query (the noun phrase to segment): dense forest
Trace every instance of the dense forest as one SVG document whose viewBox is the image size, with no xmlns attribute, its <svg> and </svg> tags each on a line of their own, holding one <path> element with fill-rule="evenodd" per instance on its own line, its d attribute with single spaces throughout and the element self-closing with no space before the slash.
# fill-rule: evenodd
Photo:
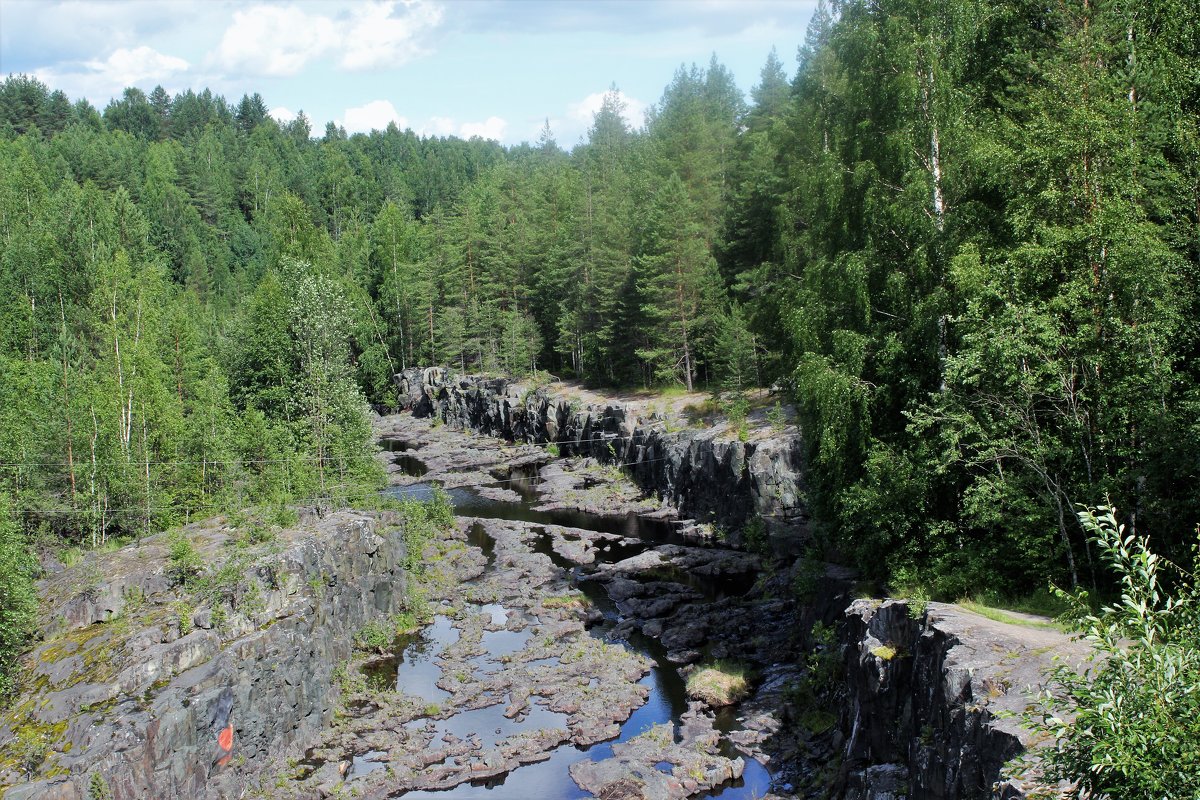
<svg viewBox="0 0 1200 800">
<path fill-rule="evenodd" d="M 547 128 L 536 143 L 507 148 L 481 139 L 425 138 L 395 128 L 350 136 L 332 123 L 317 137 L 304 116 L 280 126 L 258 94 L 232 102 L 211 93 L 127 90 L 102 111 L 20 74 L 0 84 L 0 565 L 8 576 L 0 634 L 5 649 L 23 635 L 19 577 L 32 575 L 31 547 L 50 539 L 94 547 L 239 505 L 354 496 L 375 479 L 366 409 L 394 402 L 391 376 L 401 368 L 438 363 L 469 371 L 548 372 L 597 385 L 742 389 L 779 383 L 794 399 L 809 449 L 811 506 L 821 550 L 856 563 L 874 578 L 917 586 L 951 599 L 984 586 L 1012 595 L 1057 584 L 1104 588 L 1104 569 L 1075 516 L 1077 504 L 1117 503 L 1125 524 L 1167 555 L 1185 554 L 1200 516 L 1200 6 L 1179 0 L 986 3 L 847 0 L 819 8 L 793 72 L 772 52 L 749 99 L 719 60 L 678 70 L 639 128 L 626 124 L 618 92 L 609 92 L 584 141 L 566 151 Z"/>
</svg>

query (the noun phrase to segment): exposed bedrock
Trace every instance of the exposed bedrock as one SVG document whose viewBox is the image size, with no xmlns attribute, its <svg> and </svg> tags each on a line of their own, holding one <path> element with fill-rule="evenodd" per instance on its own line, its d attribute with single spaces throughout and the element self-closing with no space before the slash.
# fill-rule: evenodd
<svg viewBox="0 0 1200 800">
<path fill-rule="evenodd" d="M 43 625 L 48 639 L 25 657 L 25 689 L 0 722 L 0 788 L 8 784 L 7 800 L 38 798 L 73 800 L 91 797 L 90 783 L 103 782 L 115 800 L 142 798 L 239 798 L 256 774 L 331 722 L 336 697 L 332 671 L 350 656 L 353 634 L 367 622 L 399 610 L 405 594 L 403 533 L 373 515 L 341 512 L 318 521 L 277 532 L 271 540 L 247 547 L 236 530 L 226 525 L 191 526 L 189 534 L 206 563 L 234 565 L 216 588 L 192 593 L 170 589 L 167 536 L 159 535 L 112 553 L 94 555 L 82 563 L 48 578 L 42 588 L 48 600 Z M 227 707 L 234 734 L 231 758 L 222 766 L 216 739 Z"/>
<path fill-rule="evenodd" d="M 1056 630 L 999 623 L 948 604 L 930 603 L 926 615 L 910 614 L 906 601 L 856 600 L 846 611 L 842 638 L 845 656 L 846 701 L 840 713 L 840 730 L 844 740 L 840 795 L 845 800 L 972 800 L 979 798 L 1025 798 L 1025 785 L 1008 762 L 1032 744 L 1017 717 L 1030 700 L 1029 689 L 1044 682 L 1043 672 L 1055 654 L 1075 661 L 1082 658 L 1085 648 Z"/>
<path fill-rule="evenodd" d="M 562 456 L 589 456 L 603 463 L 623 464 L 644 491 L 657 494 L 679 509 L 683 515 L 718 524 L 735 536 L 751 518 L 760 517 L 780 547 L 796 546 L 806 532 L 808 515 L 804 499 L 804 455 L 801 435 L 790 433 L 742 441 L 723 428 L 671 430 L 655 413 L 640 413 L 619 402 L 584 404 L 551 394 L 544 387 L 531 390 L 509 379 L 455 376 L 440 368 L 408 369 L 395 377 L 401 403 L 418 416 L 435 416 L 453 426 L 515 441 L 556 444 Z"/>
</svg>

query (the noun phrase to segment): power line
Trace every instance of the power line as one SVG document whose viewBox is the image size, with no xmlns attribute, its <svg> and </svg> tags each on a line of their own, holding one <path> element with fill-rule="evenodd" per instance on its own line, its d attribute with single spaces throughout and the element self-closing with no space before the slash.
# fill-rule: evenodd
<svg viewBox="0 0 1200 800">
<path fill-rule="evenodd" d="M 146 466 L 211 465 L 254 465 L 327 462 L 339 462 L 373 458 L 382 453 L 393 452 L 383 449 L 377 453 L 337 458 L 310 456 L 298 456 L 290 458 L 260 459 L 195 459 L 147 460 L 135 459 L 123 461 L 106 460 L 94 462 L 97 466 L 129 466 L 142 467 Z M 612 442 L 620 440 L 632 443 L 640 434 L 629 435 L 609 434 L 593 437 L 541 443 L 527 442 L 515 446 L 530 447 L 542 449 L 549 444 L 568 446 L 596 442 Z M 0 462 L 0 468 L 64 467 L 89 468 L 93 463 L 89 458 L 82 458 L 74 462 L 49 461 Z M 384 440 L 408 441 L 398 437 L 383 436 Z"/>
<path fill-rule="evenodd" d="M 203 508 L 193 509 L 177 506 L 143 506 L 134 507 L 97 509 L 92 508 L 80 509 L 20 509 L 19 513 L 38 515 L 89 515 L 102 516 L 135 515 L 144 516 L 148 511 L 153 512 L 205 511 Z M 461 488 L 484 488 L 496 485 L 531 481 L 526 477 L 512 477 L 508 478 L 490 478 L 487 483 L 471 486 L 460 486 L 446 487 L 439 484 L 439 488 L 447 492 Z M 330 501 L 346 499 L 347 495 L 331 495 L 290 500 L 288 504 L 299 505 L 326 500 Z M 537 477 L 537 485 L 551 483 L 557 480 L 577 480 L 579 476 L 575 472 L 543 478 Z M 617 468 L 666 460 L 665 456 L 653 459 L 609 465 Z M 412 484 L 396 484 L 383 489 L 380 493 L 385 493 L 390 489 L 418 485 L 423 481 L 417 481 Z M 355 485 L 341 484 L 331 488 L 335 489 L 345 489 Z M 487 469 L 486 465 L 479 468 Z"/>
</svg>

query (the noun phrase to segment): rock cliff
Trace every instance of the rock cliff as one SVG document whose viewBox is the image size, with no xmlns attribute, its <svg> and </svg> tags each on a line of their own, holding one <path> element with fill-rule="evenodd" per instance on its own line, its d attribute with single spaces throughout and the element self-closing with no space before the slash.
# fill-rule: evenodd
<svg viewBox="0 0 1200 800">
<path fill-rule="evenodd" d="M 1009 713 L 1019 714 L 1029 701 L 1030 688 L 1043 683 L 1043 671 L 1054 655 L 1079 659 L 1085 650 L 1057 630 L 996 622 L 949 604 L 931 603 L 923 614 L 911 613 L 906 601 L 857 600 L 846 609 L 843 636 L 847 698 L 840 715 L 840 733 L 844 740 L 840 795 L 845 800 L 970 800 L 996 797 L 1013 800 L 1027 796 L 1020 778 L 1005 776 L 1006 764 L 1030 745 L 1029 735 Z"/>
<path fill-rule="evenodd" d="M 172 591 L 167 535 L 155 536 L 112 553 L 98 554 L 44 581 L 46 640 L 26 657 L 24 690 L 0 722 L 0 786 L 13 786 L 4 797 L 79 800 L 94 796 L 96 785 L 106 786 L 114 800 L 179 797 L 240 798 L 259 772 L 331 721 L 337 689 L 332 673 L 351 655 L 353 634 L 367 622 L 398 610 L 405 596 L 405 538 L 392 521 L 368 514 L 341 512 L 321 520 L 253 538 L 229 525 L 192 526 L 188 532 L 202 559 L 215 567 L 206 586 Z M 227 709 L 234 735 L 231 757 L 222 765 L 217 740 Z"/>
<path fill-rule="evenodd" d="M 735 538 L 750 520 L 760 518 L 780 546 L 795 546 L 806 533 L 808 516 L 805 501 L 803 440 L 798 432 L 785 432 L 742 440 L 721 428 L 671 430 L 659 415 L 616 402 L 586 404 L 553 394 L 545 388 L 532 389 L 506 379 L 452 376 L 440 368 L 407 370 L 395 377 L 401 402 L 417 416 L 435 416 L 453 426 L 515 441 L 555 444 L 562 455 L 586 456 L 626 467 L 642 489 L 671 502 L 683 515 L 721 526 Z"/>
</svg>

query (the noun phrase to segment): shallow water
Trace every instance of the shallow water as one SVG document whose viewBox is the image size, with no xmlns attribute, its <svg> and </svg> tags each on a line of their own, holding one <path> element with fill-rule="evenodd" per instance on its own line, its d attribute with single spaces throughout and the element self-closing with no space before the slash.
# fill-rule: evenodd
<svg viewBox="0 0 1200 800">
<path fill-rule="evenodd" d="M 349 781 L 378 770 L 384 769 L 386 764 L 376 760 L 387 755 L 381 751 L 372 751 L 359 755 L 354 755 L 345 776 L 345 780 Z"/>
<path fill-rule="evenodd" d="M 686 683 L 668 659 L 660 641 L 634 632 L 624 644 L 653 660 L 652 671 L 639 681 L 650 689 L 648 700 L 622 724 L 618 738 L 582 749 L 566 744 L 552 751 L 548 760 L 523 766 L 506 775 L 441 791 L 410 791 L 396 794 L 412 800 L 530 800 L 573 800 L 592 796 L 575 785 L 567 769 L 584 758 L 597 761 L 612 757 L 612 745 L 636 737 L 655 725 L 670 724 L 678 731 L 679 717 L 687 710 Z M 670 522 L 631 515 L 605 516 L 572 509 L 537 510 L 536 472 L 515 472 L 506 483 L 523 496 L 519 501 L 492 501 L 465 487 L 447 490 L 457 515 L 577 528 L 622 536 L 635 541 L 605 542 L 596 551 L 597 563 L 614 563 L 644 551 L 648 543 L 686 543 Z M 447 731 L 462 739 L 473 733 L 479 735 L 486 747 L 518 731 L 549 727 L 566 727 L 566 718 L 535 704 L 522 724 L 504 717 L 502 703 L 435 721 L 433 748 Z M 730 800 L 749 800 L 766 794 L 770 787 L 770 773 L 755 759 L 746 756 L 744 776 L 705 795 Z M 710 600 L 747 591 L 750 577 L 713 579 L 672 569 L 657 577 L 682 583 L 698 590 Z M 483 638 L 484 660 L 492 662 L 520 652 L 533 634 L 528 628 L 520 631 L 485 631 Z M 593 635 L 607 637 L 620 615 L 601 584 L 585 580 L 575 584 L 604 614 L 606 622 L 592 630 Z M 534 530 L 538 534 L 533 550 L 549 557 L 553 563 L 578 578 L 583 570 L 553 551 L 549 532 Z M 401 499 L 431 500 L 435 484 L 423 482 L 389 488 L 385 493 Z M 489 570 L 495 563 L 495 543 L 479 523 L 468 530 L 468 541 L 487 556 Z M 717 729 L 727 732 L 737 728 L 735 713 L 728 709 L 717 717 Z M 479 609 L 491 616 L 494 626 L 506 624 L 508 611 L 501 620 L 496 603 Z M 409 455 L 401 466 L 414 478 L 425 475 L 423 464 L 409 472 L 409 461 L 420 463 Z M 429 721 L 422 719 L 408 723 L 406 727 L 421 728 Z M 553 664 L 557 659 L 539 659 L 530 665 Z M 725 756 L 737 755 L 731 745 L 725 745 Z"/>
<path fill-rule="evenodd" d="M 429 704 L 438 704 L 449 698 L 451 694 L 435 685 L 443 673 L 436 661 L 445 648 L 457 642 L 460 635 L 448 617 L 439 614 L 428 627 L 416 634 L 399 638 L 397 642 L 398 655 L 373 661 L 362 670 L 369 683 L 394 687 L 397 691 L 420 699 Z"/>
<path fill-rule="evenodd" d="M 467 740 L 477 735 L 483 749 L 492 748 L 503 739 L 526 732 L 547 729 L 558 729 L 567 730 L 567 715 L 551 711 L 537 703 L 541 698 L 532 696 L 525 716 L 513 719 L 503 716 L 506 706 L 504 702 L 478 709 L 459 712 L 445 719 L 431 720 L 422 718 L 410 721 L 403 726 L 410 731 L 433 730 L 433 736 L 428 748 L 435 749 L 445 745 L 441 739 L 448 734 L 458 739 Z M 441 796 L 454 797 L 453 789 Z"/>
</svg>

